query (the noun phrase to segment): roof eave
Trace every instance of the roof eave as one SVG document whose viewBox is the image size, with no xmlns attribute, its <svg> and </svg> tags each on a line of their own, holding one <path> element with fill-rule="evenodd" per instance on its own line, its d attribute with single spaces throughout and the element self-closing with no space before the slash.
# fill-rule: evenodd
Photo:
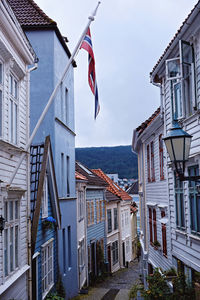
<svg viewBox="0 0 200 300">
<path fill-rule="evenodd" d="M 53 23 L 49 25 L 22 25 L 22 27 L 24 31 L 39 30 L 54 30 L 60 42 L 68 56 L 69 59 L 71 57 L 71 53 L 64 40 L 63 37 L 60 32 L 56 24 L 57 23 Z M 74 67 L 78 67 L 74 59 L 72 62 L 72 66 Z"/>
<path fill-rule="evenodd" d="M 160 83 L 160 79 L 158 75 L 158 73 L 163 66 L 163 65 L 168 57 L 170 53 L 176 46 L 179 42 L 179 41 L 185 33 L 194 20 L 198 14 L 200 10 L 200 3 L 197 3 L 195 7 L 191 13 L 185 21 L 181 27 L 177 32 L 177 33 L 172 41 L 172 42 L 168 49 L 166 47 L 166 54 L 164 51 L 164 54 L 160 61 L 157 65 L 155 65 L 152 71 L 151 73 L 150 71 L 150 81 L 153 83 Z"/>
</svg>

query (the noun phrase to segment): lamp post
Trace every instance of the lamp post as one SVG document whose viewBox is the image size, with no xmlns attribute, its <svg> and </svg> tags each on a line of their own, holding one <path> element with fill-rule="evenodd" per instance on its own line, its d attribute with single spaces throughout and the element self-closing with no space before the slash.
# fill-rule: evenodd
<svg viewBox="0 0 200 300">
<path fill-rule="evenodd" d="M 188 160 L 189 156 L 191 142 L 192 136 L 190 135 L 182 129 L 179 125 L 177 121 L 174 121 L 173 126 L 169 131 L 166 137 L 163 138 L 164 141 L 171 161 L 174 165 L 177 173 L 181 181 L 186 181 L 190 180 L 192 181 L 196 181 L 200 179 L 200 176 L 189 176 L 185 177 L 184 175 L 185 167 L 185 162 Z"/>
</svg>

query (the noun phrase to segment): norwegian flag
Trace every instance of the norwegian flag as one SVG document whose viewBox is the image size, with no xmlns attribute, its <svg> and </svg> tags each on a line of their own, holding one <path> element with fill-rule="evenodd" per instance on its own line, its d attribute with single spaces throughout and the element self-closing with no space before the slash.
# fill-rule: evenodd
<svg viewBox="0 0 200 300">
<path fill-rule="evenodd" d="M 91 90 L 95 97 L 95 120 L 99 112 L 100 108 L 98 97 L 98 90 L 96 81 L 95 64 L 95 60 L 92 46 L 92 42 L 91 37 L 90 28 L 88 28 L 87 32 L 80 47 L 81 48 L 85 49 L 88 53 L 88 80 Z"/>
</svg>

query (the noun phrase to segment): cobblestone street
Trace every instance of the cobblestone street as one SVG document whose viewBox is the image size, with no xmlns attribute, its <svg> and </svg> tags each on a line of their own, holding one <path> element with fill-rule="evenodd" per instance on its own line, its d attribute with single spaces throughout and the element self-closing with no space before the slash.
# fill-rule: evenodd
<svg viewBox="0 0 200 300">
<path fill-rule="evenodd" d="M 78 299 L 91 300 L 128 300 L 129 298 L 128 294 L 131 287 L 135 284 L 140 283 L 139 274 L 139 265 L 137 261 L 135 260 L 129 264 L 129 267 L 127 268 L 122 269 L 115 273 L 111 276 L 107 278 L 102 282 L 95 285 L 95 287 L 90 288 L 89 291 L 88 295 L 80 295 Z"/>
</svg>

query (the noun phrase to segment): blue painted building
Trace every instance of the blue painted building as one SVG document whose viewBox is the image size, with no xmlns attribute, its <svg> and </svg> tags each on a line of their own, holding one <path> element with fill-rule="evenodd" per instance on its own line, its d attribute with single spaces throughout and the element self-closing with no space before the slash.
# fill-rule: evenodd
<svg viewBox="0 0 200 300">
<path fill-rule="evenodd" d="M 77 236 L 76 213 L 75 178 L 75 144 L 74 121 L 74 83 L 73 68 L 76 62 L 73 62 L 47 114 L 39 129 L 33 143 L 39 143 L 44 141 L 45 137 L 50 135 L 55 166 L 55 172 L 58 185 L 58 193 L 60 205 L 62 213 L 62 227 L 59 233 L 59 260 L 60 272 L 62 276 L 62 281 L 66 291 L 66 300 L 76 295 L 78 291 L 77 260 Z M 32 132 L 47 102 L 62 74 L 71 54 L 66 44 L 67 39 L 62 36 L 55 22 L 46 15 L 36 4 L 33 0 L 8 0 L 13 9 L 20 23 L 36 53 L 39 61 L 37 70 L 31 73 L 30 102 L 30 127 Z"/>
<path fill-rule="evenodd" d="M 57 228 L 61 228 L 61 218 L 54 167 L 50 141 L 50 137 L 46 137 L 45 143 L 37 145 L 31 146 L 30 152 L 31 176 L 30 175 L 31 183 L 31 235 L 32 257 L 32 296 L 34 300 L 41 300 L 45 298 L 48 293 L 55 289 L 55 285 L 57 282 L 59 277 L 58 264 L 58 247 Z"/>
<path fill-rule="evenodd" d="M 107 236 L 106 229 L 105 206 L 105 194 L 107 183 L 93 172 L 85 166 L 78 162 L 76 164 L 76 171 L 80 174 L 87 178 L 86 193 L 86 204 L 87 222 L 86 226 L 87 234 L 87 244 L 88 266 L 88 271 L 89 283 L 93 281 L 96 277 L 100 276 L 105 268 L 105 263 L 107 262 L 107 258 L 106 243 L 107 243 L 106 236 Z"/>
</svg>

